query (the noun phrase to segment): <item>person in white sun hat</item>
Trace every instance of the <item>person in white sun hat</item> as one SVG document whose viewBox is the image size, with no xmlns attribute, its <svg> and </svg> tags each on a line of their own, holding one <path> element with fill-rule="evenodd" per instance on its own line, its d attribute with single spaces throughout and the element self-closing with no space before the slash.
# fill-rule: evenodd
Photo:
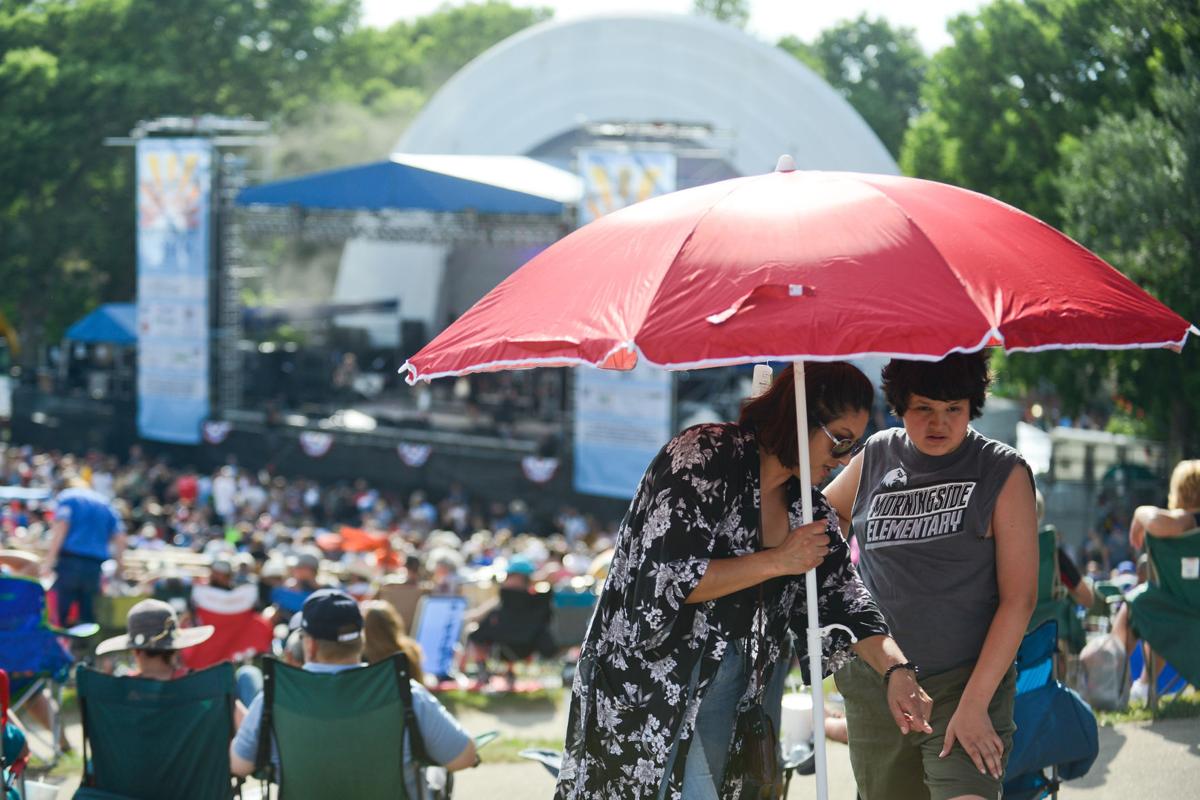
<svg viewBox="0 0 1200 800">
<path fill-rule="evenodd" d="M 210 625 L 181 628 L 174 607 L 160 600 L 148 599 L 138 603 L 131 608 L 127 617 L 127 633 L 105 640 L 96 649 L 96 656 L 131 650 L 137 668 L 132 676 L 164 681 L 180 677 L 188 671 L 177 662 L 177 652 L 200 644 L 213 636 L 214 628 Z"/>
</svg>

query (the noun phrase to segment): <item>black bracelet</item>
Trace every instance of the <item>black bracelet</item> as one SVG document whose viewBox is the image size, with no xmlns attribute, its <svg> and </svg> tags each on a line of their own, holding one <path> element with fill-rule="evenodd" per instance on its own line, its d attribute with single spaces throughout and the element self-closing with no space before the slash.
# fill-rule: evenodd
<svg viewBox="0 0 1200 800">
<path fill-rule="evenodd" d="M 903 669 L 911 671 L 915 677 L 919 675 L 919 667 L 915 664 L 911 662 L 905 662 L 892 665 L 886 670 L 883 676 L 883 681 L 886 687 L 892 674 L 897 670 Z"/>
</svg>

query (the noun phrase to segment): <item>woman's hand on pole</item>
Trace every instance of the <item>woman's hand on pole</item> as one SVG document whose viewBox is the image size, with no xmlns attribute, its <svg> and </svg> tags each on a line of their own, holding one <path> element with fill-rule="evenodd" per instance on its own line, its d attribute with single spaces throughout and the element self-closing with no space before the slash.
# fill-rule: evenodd
<svg viewBox="0 0 1200 800">
<path fill-rule="evenodd" d="M 933 733 L 929 723 L 932 707 L 932 700 L 919 684 L 913 672 L 906 669 L 897 669 L 889 677 L 886 689 L 888 705 L 894 719 L 902 734 L 906 735 L 911 732 L 922 733 Z"/>
<path fill-rule="evenodd" d="M 805 573 L 821 564 L 829 552 L 830 539 L 827 533 L 826 521 L 820 520 L 790 530 L 781 544 L 769 551 L 781 574 L 788 575 L 797 575 Z"/>
</svg>

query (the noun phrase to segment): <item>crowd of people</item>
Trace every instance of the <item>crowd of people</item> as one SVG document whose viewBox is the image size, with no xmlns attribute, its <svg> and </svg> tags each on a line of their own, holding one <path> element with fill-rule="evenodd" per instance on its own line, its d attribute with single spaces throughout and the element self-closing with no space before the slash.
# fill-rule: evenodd
<svg viewBox="0 0 1200 800">
<path fill-rule="evenodd" d="M 431 594 L 458 594 L 471 583 L 524 592 L 587 585 L 603 577 L 614 525 L 565 506 L 550 519 L 536 518 L 521 498 L 505 503 L 476 501 L 459 485 L 438 499 L 420 491 L 403 496 L 356 481 L 332 485 L 249 470 L 230 462 L 210 473 L 176 467 L 135 447 L 126 461 L 96 453 L 80 455 L 15 446 L 0 451 L 0 483 L 9 491 L 0 510 L 0 571 L 40 578 L 49 591 L 51 620 L 64 626 L 96 621 L 98 596 L 147 596 L 130 609 L 124 634 L 106 640 L 95 649 L 96 665 L 135 677 L 170 681 L 188 674 L 187 655 L 214 636 L 196 606 L 216 596 L 252 596 L 254 616 L 266 622 L 275 640 L 268 649 L 284 661 L 312 672 L 334 672 L 403 655 L 412 679 L 411 696 L 426 756 L 450 771 L 477 763 L 472 740 L 425 686 L 440 677 L 422 675 L 423 655 L 405 620 L 391 603 L 375 599 L 383 582 L 415 583 Z M 248 661 L 237 672 L 239 731 L 229 751 L 234 774 L 253 769 L 263 677 Z M 496 595 L 467 612 L 473 629 L 464 665 L 477 680 L 468 685 L 488 687 L 489 621 L 499 610 Z M 27 706 L 32 720 L 50 729 L 51 700 L 42 692 Z M 562 652 L 542 631 L 537 650 L 547 656 Z M 299 611 L 280 601 L 276 589 L 285 589 L 302 605 Z M 71 747 L 64 735 L 58 747 Z"/>
<path fill-rule="evenodd" d="M 502 574 L 514 558 L 533 565 L 534 580 L 555 583 L 589 572 L 593 561 L 610 547 L 615 525 L 566 505 L 551 519 L 534 517 L 521 497 L 506 503 L 476 500 L 459 484 L 437 499 L 420 490 L 403 496 L 356 480 L 330 485 L 225 464 L 211 473 L 173 466 L 166 459 L 149 457 L 137 446 L 124 461 L 97 453 L 83 455 L 40 451 L 28 446 L 7 448 L 0 456 L 0 485 L 46 491 L 45 499 L 9 499 L 0 510 L 3 549 L 41 554 L 41 573 L 56 575 L 61 622 L 94 620 L 91 598 L 101 590 L 115 594 L 143 592 L 146 586 L 128 584 L 121 568 L 124 551 L 135 549 L 150 567 L 150 580 L 188 582 L 166 555 L 158 561 L 149 553 L 184 550 L 205 555 L 211 572 L 202 580 L 227 588 L 252 583 L 261 588 L 260 610 L 270 609 L 269 589 L 283 585 L 310 591 L 321 586 L 339 586 L 362 598 L 386 576 L 430 582 L 438 593 L 451 592 L 483 570 Z M 370 532 L 379 545 L 368 550 L 343 548 L 330 535 L 345 529 Z M 112 557 L 115 570 L 101 574 L 101 565 Z M 77 521 L 68 536 L 67 520 Z"/>
<path fill-rule="evenodd" d="M 89 620 L 96 591 L 154 593 L 129 613 L 127 634 L 105 641 L 98 652 L 132 651 L 137 674 L 167 681 L 182 673 L 176 654 L 209 638 L 203 625 L 187 627 L 186 579 L 170 570 L 166 547 L 206 556 L 202 585 L 226 591 L 252 586 L 255 609 L 283 629 L 278 655 L 311 672 L 335 672 L 401 655 L 414 667 L 413 702 L 435 759 L 451 771 L 478 762 L 471 740 L 421 682 L 420 653 L 393 605 L 373 600 L 382 581 L 398 577 L 450 595 L 481 579 L 526 594 L 538 580 L 561 588 L 582 577 L 605 578 L 575 669 L 558 797 L 601 797 L 616 781 L 637 783 L 640 793 L 694 798 L 756 796 L 775 779 L 753 755 L 764 730 L 778 730 L 784 678 L 796 661 L 807 671 L 805 572 L 817 571 L 819 617 L 827 627 L 820 661 L 845 698 L 845 732 L 861 797 L 996 797 L 1014 741 L 1015 657 L 1038 599 L 1038 496 L 1031 471 L 1018 452 L 970 428 L 983 407 L 990 378 L 984 357 L 966 353 L 932 363 L 893 360 L 883 371 L 884 394 L 902 426 L 865 436 L 874 397 L 870 382 L 854 367 L 842 362 L 811 364 L 806 371 L 808 449 L 797 447 L 792 368 L 743 407 L 738 422 L 692 426 L 670 440 L 651 464 L 619 529 L 565 507 L 551 522 L 534 521 L 524 503 L 480 504 L 457 486 L 435 502 L 420 491 L 403 500 L 359 481 L 332 486 L 224 466 L 209 475 L 176 468 L 135 450 L 128 461 L 10 448 L 0 458 L 0 476 L 11 488 L 42 489 L 54 500 L 14 499 L 3 508 L 3 530 L 9 570 L 38 563 L 12 558 L 13 549 L 37 552 L 42 574 L 55 574 L 60 622 Z M 1200 500 L 1199 462 L 1183 462 L 1172 479 L 1170 509 L 1139 508 L 1131 523 L 1128 548 L 1140 550 L 1145 536 L 1176 536 L 1195 527 Z M 235 775 L 255 769 L 262 678 L 248 666 L 239 672 L 239 729 L 229 752 Z M 486 671 L 488 617 L 498 609 L 495 600 L 474 609 L 482 627 L 468 638 L 468 662 Z M 122 555 L 164 550 L 163 563 L 133 586 L 121 570 Z M 1092 583 L 1062 554 L 1063 583 L 1085 604 Z M 813 523 L 802 523 L 801 463 L 812 476 Z M 1128 653 L 1138 622 L 1125 610 L 1114 634 Z M 279 587 L 302 595 L 297 614 L 278 600 Z"/>
</svg>

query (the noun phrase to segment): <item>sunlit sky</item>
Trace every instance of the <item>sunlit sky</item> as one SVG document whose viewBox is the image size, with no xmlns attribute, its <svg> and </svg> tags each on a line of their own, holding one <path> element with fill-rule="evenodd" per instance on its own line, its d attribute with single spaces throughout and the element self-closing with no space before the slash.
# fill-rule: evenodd
<svg viewBox="0 0 1200 800">
<path fill-rule="evenodd" d="M 772 43 L 789 33 L 809 42 L 820 32 L 840 20 L 855 17 L 864 12 L 872 17 L 884 17 L 894 24 L 915 28 L 918 40 L 929 54 L 951 42 L 945 30 L 945 21 L 959 13 L 976 10 L 984 0 L 843 0 L 839 2 L 806 0 L 751 0 L 751 16 L 748 31 Z M 552 7 L 558 20 L 604 13 L 639 11 L 689 13 L 693 4 L 692 0 L 539 0 L 512 0 L 514 5 L 532 5 Z M 368 25 L 383 27 L 401 19 L 410 19 L 427 14 L 446 4 L 445 0 L 363 0 L 364 20 Z"/>
</svg>

